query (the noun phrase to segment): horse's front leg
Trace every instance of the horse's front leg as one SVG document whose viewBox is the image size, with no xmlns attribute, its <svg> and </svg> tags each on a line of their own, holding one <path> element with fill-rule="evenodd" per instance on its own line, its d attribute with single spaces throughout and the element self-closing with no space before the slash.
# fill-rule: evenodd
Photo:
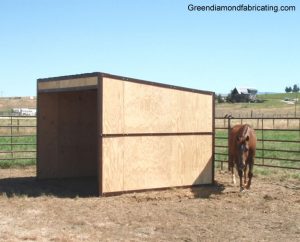
<svg viewBox="0 0 300 242">
<path fill-rule="evenodd" d="M 229 155 L 228 165 L 228 169 L 230 173 L 231 171 L 232 179 L 232 183 L 235 184 L 236 184 L 236 182 L 234 170 L 234 163 L 235 163 L 234 159 L 232 155 Z"/>
<path fill-rule="evenodd" d="M 235 186 L 236 183 L 236 180 L 234 171 L 234 167 L 233 165 L 231 169 L 232 177 L 232 182 Z"/>
<path fill-rule="evenodd" d="M 253 175 L 253 170 L 254 160 L 252 157 L 249 161 L 249 166 L 248 177 L 248 181 L 245 187 L 247 188 L 245 189 L 250 189 L 251 182 Z"/>
<path fill-rule="evenodd" d="M 243 170 L 244 182 L 244 186 L 248 185 L 247 184 L 247 162 Z"/>
<path fill-rule="evenodd" d="M 240 168 L 239 166 L 238 171 L 238 172 L 240 180 L 240 191 L 243 191 L 244 189 L 243 184 L 243 180 L 242 182 L 243 178 L 243 168 Z"/>
</svg>

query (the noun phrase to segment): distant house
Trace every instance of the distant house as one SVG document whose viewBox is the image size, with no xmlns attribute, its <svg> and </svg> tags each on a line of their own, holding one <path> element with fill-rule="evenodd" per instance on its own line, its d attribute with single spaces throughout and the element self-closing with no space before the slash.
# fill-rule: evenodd
<svg viewBox="0 0 300 242">
<path fill-rule="evenodd" d="M 231 95 L 231 100 L 237 102 L 255 102 L 256 100 L 256 98 L 257 90 L 253 88 L 239 87 L 240 88 L 236 87 L 232 90 Z"/>
</svg>

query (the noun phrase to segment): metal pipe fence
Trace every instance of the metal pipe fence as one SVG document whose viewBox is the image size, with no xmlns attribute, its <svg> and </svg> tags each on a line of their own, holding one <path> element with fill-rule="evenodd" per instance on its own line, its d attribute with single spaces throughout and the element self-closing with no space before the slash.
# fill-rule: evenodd
<svg viewBox="0 0 300 242">
<path fill-rule="evenodd" d="M 0 168 L 10 167 L 11 166 L 16 165 L 20 166 L 28 164 L 36 164 L 36 116 L 0 116 Z"/>
<path fill-rule="evenodd" d="M 278 117 L 270 118 L 234 118 L 229 116 L 224 118 L 222 117 L 215 118 L 215 162 L 220 163 L 222 170 L 225 162 L 226 164 L 228 161 L 228 138 L 230 130 L 234 125 L 248 123 L 254 128 L 257 136 L 257 144 L 255 164 L 257 166 L 300 170 L 300 118 L 276 118 Z"/>
</svg>

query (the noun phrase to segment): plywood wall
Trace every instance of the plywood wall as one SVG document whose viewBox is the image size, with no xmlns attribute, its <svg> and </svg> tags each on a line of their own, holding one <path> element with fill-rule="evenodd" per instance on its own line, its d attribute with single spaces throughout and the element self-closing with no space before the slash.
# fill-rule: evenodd
<svg viewBox="0 0 300 242">
<path fill-rule="evenodd" d="M 109 78 L 103 78 L 103 133 L 108 134 L 139 133 L 160 133 L 193 132 L 212 132 L 212 95 L 201 94 L 172 89 L 164 88 L 125 81 Z"/>
<path fill-rule="evenodd" d="M 103 139 L 103 193 L 147 189 L 170 187 L 203 184 L 209 184 L 212 180 L 212 140 L 210 135 L 204 136 L 149 136 L 127 137 L 112 137 Z"/>
<path fill-rule="evenodd" d="M 97 90 L 91 90 L 89 91 L 50 93 L 39 93 L 38 98 L 38 178 L 45 178 L 93 176 L 97 176 L 97 146 L 98 142 L 97 137 Z"/>
<path fill-rule="evenodd" d="M 103 132 L 104 136 L 102 140 L 102 192 L 106 193 L 147 189 L 205 184 L 212 183 L 213 155 L 212 145 L 213 139 L 213 95 L 197 93 L 134 82 L 105 77 L 103 81 Z"/>
</svg>

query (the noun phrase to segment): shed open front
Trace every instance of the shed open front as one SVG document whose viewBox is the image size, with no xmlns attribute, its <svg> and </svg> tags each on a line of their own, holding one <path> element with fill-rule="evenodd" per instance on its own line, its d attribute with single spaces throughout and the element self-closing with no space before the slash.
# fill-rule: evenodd
<svg viewBox="0 0 300 242">
<path fill-rule="evenodd" d="M 38 178 L 96 177 L 99 195 L 161 188 L 194 186 L 212 183 L 214 178 L 213 168 L 214 112 L 214 93 L 172 86 L 102 73 L 90 73 L 80 75 L 41 79 L 38 80 L 38 150 L 37 173 Z"/>
<path fill-rule="evenodd" d="M 64 80 L 49 79 L 39 80 L 38 85 L 38 116 L 37 129 L 38 137 L 37 154 L 38 158 L 37 163 L 37 178 L 40 179 L 93 177 L 98 177 L 98 138 L 96 130 L 98 129 L 97 106 L 97 85 L 98 81 L 96 77 L 91 78 L 71 78 Z M 94 179 L 96 184 L 98 179 Z"/>
</svg>

